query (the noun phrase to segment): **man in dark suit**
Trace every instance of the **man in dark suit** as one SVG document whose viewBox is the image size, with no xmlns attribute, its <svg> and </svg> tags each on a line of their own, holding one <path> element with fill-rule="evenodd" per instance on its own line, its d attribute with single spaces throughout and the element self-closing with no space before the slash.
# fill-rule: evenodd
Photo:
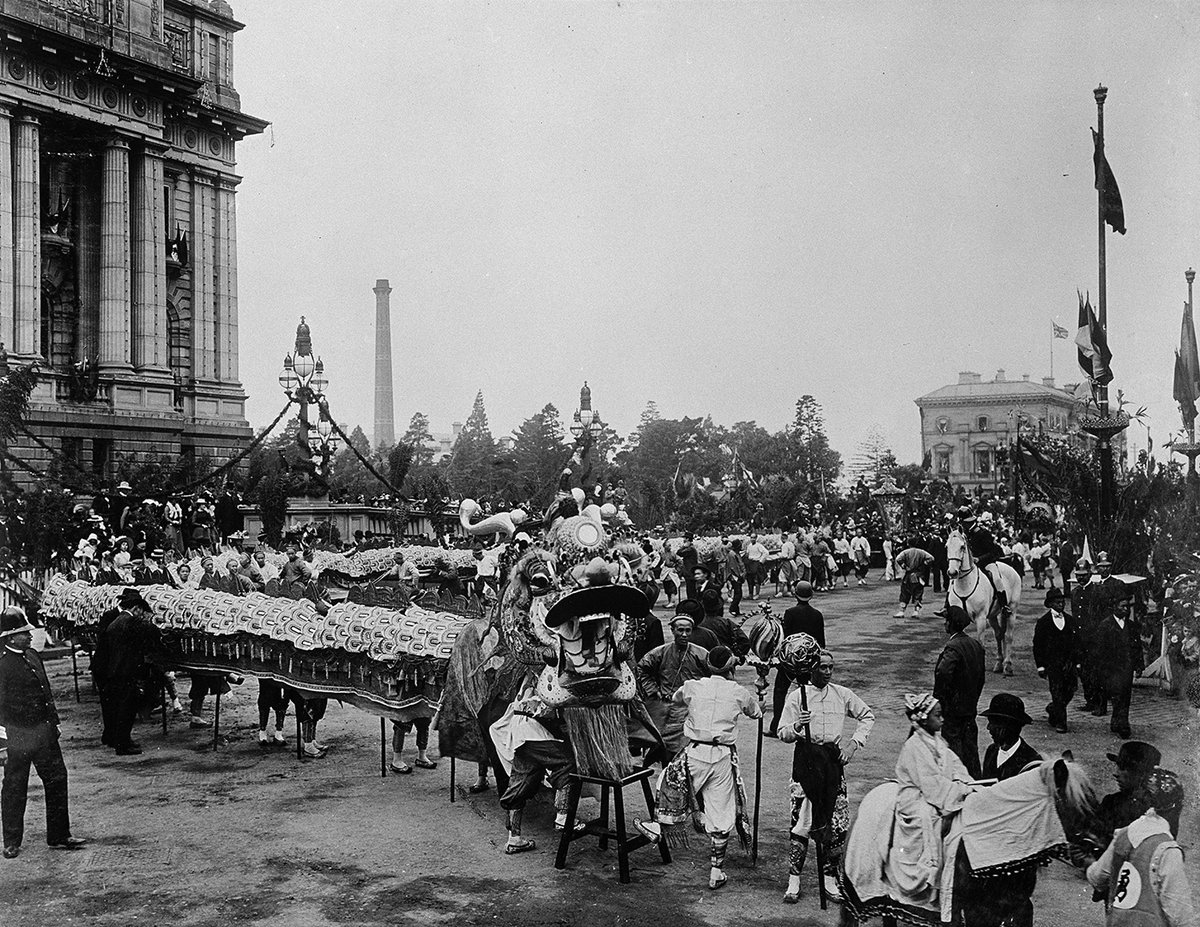
<svg viewBox="0 0 1200 927">
<path fill-rule="evenodd" d="M 1122 744 L 1117 754 L 1107 754 L 1108 759 L 1116 765 L 1115 777 L 1119 790 L 1102 798 L 1097 808 L 1097 818 L 1107 841 L 1116 829 L 1126 827 L 1143 814 L 1148 806 L 1142 786 L 1150 772 L 1157 766 L 1161 759 L 1161 752 L 1149 743 L 1131 740 Z"/>
<path fill-rule="evenodd" d="M 822 648 L 826 648 L 823 614 L 810 605 L 813 594 L 813 587 L 810 582 L 802 580 L 795 584 L 794 590 L 798 603 L 784 612 L 782 623 L 782 634 L 783 638 L 800 633 L 806 633 L 813 637 Z M 779 720 L 785 704 L 790 686 L 795 680 L 790 671 L 781 664 L 777 669 L 772 698 L 773 706 L 772 717 L 767 736 L 776 737 Z"/>
<path fill-rule="evenodd" d="M 951 748 L 960 758 L 973 777 L 980 777 L 980 765 L 977 742 L 978 738 L 976 716 L 985 678 L 985 664 L 983 647 L 980 642 L 964 633 L 971 621 L 965 610 L 958 606 L 950 606 L 945 617 L 945 628 L 949 638 L 937 660 L 933 693 L 941 704 L 943 713 L 942 734 Z"/>
<path fill-rule="evenodd" d="M 92 660 L 92 670 L 100 692 L 104 728 L 101 742 L 116 749 L 117 755 L 135 755 L 143 752 L 131 738 L 132 727 L 137 714 L 143 686 L 149 674 L 147 659 L 162 649 L 160 632 L 150 619 L 151 608 L 136 588 L 122 589 L 120 600 L 121 611 L 101 633 Z"/>
<path fill-rule="evenodd" d="M 1051 701 L 1047 708 L 1050 722 L 1060 734 L 1068 732 L 1067 710 L 1076 688 L 1076 669 L 1080 661 L 1073 618 L 1064 612 L 1066 598 L 1061 590 L 1052 585 L 1045 598 L 1046 612 L 1037 622 L 1033 635 L 1032 648 L 1038 675 L 1048 681 Z"/>
<path fill-rule="evenodd" d="M 997 693 L 992 699 L 989 708 L 979 715 L 988 719 L 987 730 L 993 741 L 986 750 L 982 766 L 982 778 L 1003 780 L 1019 774 L 1028 764 L 1042 761 L 1042 756 L 1021 738 L 1021 729 L 1032 721 L 1025 710 L 1023 702 L 1019 697 L 1008 693 Z"/>
<path fill-rule="evenodd" d="M 1129 713 L 1134 675 L 1144 671 L 1144 657 L 1142 649 L 1139 623 L 1131 607 L 1131 594 L 1122 582 L 1121 588 L 1107 591 L 1099 603 L 1104 610 L 1096 626 L 1093 639 L 1093 663 L 1097 677 L 1099 703 L 1091 714 L 1101 717 L 1107 714 L 1108 702 L 1112 702 L 1111 730 L 1125 740 L 1131 736 Z"/>
<path fill-rule="evenodd" d="M 7 731 L 8 751 L 0 797 L 4 859 L 18 857 L 23 840 L 30 765 L 36 768 L 45 792 L 48 845 L 57 849 L 74 850 L 84 846 L 85 840 L 71 836 L 68 806 L 68 775 L 59 744 L 58 715 L 46 673 L 39 655 L 31 649 L 33 627 L 20 607 L 9 606 L 0 615 L 0 721 Z"/>
</svg>

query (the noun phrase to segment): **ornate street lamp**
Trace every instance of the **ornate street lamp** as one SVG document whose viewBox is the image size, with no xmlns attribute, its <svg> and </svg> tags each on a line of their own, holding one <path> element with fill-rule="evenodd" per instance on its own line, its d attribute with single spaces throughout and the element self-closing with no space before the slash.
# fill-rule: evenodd
<svg viewBox="0 0 1200 927">
<path fill-rule="evenodd" d="M 585 381 L 580 393 L 580 407 L 575 411 L 570 429 L 571 433 L 577 441 L 583 440 L 588 444 L 598 438 L 604 428 L 597 411 L 592 408 L 590 389 Z"/>
<path fill-rule="evenodd" d="M 321 458 L 321 471 L 325 471 L 337 445 L 337 438 L 332 433 L 332 423 L 329 417 L 325 394 L 328 384 L 323 361 L 313 356 L 310 330 L 303 315 L 297 328 L 294 352 L 285 355 L 282 371 L 278 378 L 281 387 L 290 400 L 297 402 L 300 427 L 299 443 Z M 308 415 L 309 405 L 317 405 L 320 413 L 314 434 Z"/>
</svg>

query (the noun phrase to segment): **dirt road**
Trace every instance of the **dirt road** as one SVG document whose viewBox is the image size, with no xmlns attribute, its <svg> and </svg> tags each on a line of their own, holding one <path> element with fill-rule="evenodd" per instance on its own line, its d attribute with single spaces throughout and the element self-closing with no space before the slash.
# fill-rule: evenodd
<svg viewBox="0 0 1200 927">
<path fill-rule="evenodd" d="M 380 778 L 379 719 L 333 703 L 320 731 L 331 752 L 324 759 L 301 763 L 293 750 L 264 752 L 257 742 L 256 686 L 252 680 L 222 700 L 221 749 L 212 751 L 212 732 L 189 730 L 186 715 L 174 719 L 167 737 L 153 724 L 134 730 L 145 751 L 140 757 L 118 757 L 99 745 L 99 709 L 89 680 L 82 678 L 83 703 L 74 701 L 68 658 L 49 665 L 61 713 L 75 832 L 91 844 L 75 854 L 45 848 L 41 786 L 32 778 L 25 848 L 18 860 L 0 862 L 0 922 L 9 927 L 120 925 L 319 927 L 326 925 L 646 925 L 835 924 L 838 910 L 819 911 L 813 872 L 806 872 L 801 905 L 784 907 L 790 747 L 768 739 L 765 746 L 759 867 L 731 847 L 726 889 L 709 893 L 704 840 L 698 840 L 665 867 L 652 849 L 633 854 L 633 884 L 618 884 L 614 849 L 602 852 L 590 840 L 573 844 L 566 872 L 555 871 L 551 804 L 544 797 L 527 812 L 526 834 L 538 839 L 537 852 L 504 857 L 504 818 L 493 791 L 478 797 L 466 793 L 474 771 L 459 765 L 457 802 L 450 804 L 448 760 L 434 770 Z M 875 710 L 878 720 L 870 742 L 848 769 L 852 808 L 866 791 L 890 775 L 908 727 L 902 713 L 903 693 L 931 688 L 932 666 L 944 636 L 936 619 L 893 621 L 896 585 L 877 584 L 819 596 L 813 603 L 825 613 L 828 640 L 837 660 L 834 680 L 854 688 Z M 1044 722 L 1045 688 L 1030 666 L 1029 640 L 1042 595 L 1029 589 L 1021 613 L 1015 678 L 990 675 L 983 703 L 1000 690 L 1023 696 L 1034 721 L 1025 738 L 1044 755 L 1071 746 L 1103 792 L 1112 791 L 1111 766 L 1104 754 L 1117 746 L 1104 721 L 1072 711 L 1073 733 L 1059 736 Z M 1132 707 L 1134 736 L 1160 745 L 1166 765 L 1181 772 L 1189 795 L 1181 837 L 1191 860 L 1200 830 L 1197 715 L 1149 686 L 1138 686 Z M 1103 912 L 1075 872 L 1058 863 L 1043 872 L 1035 898 L 1039 923 L 1103 925 Z M 747 721 L 740 730 L 740 752 L 752 799 L 756 728 Z M 754 673 L 743 668 L 738 680 L 751 687 Z"/>
</svg>

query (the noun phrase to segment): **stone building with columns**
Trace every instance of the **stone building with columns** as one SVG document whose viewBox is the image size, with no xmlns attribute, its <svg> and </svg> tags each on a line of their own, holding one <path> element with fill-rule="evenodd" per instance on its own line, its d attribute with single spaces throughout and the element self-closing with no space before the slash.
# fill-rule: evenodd
<svg viewBox="0 0 1200 927">
<path fill-rule="evenodd" d="M 1015 444 L 1019 433 L 1024 438 L 1034 433 L 1055 435 L 1084 447 L 1093 447 L 1094 440 L 1079 429 L 1079 413 L 1083 392 L 1076 382 L 1059 387 L 1051 376 L 1034 382 L 1027 373 L 1018 380 L 1008 379 L 1003 368 L 988 382 L 978 372 L 960 371 L 957 383 L 943 386 L 914 400 L 920 411 L 922 454 L 929 462 L 932 475 L 973 492 L 998 491 L 1007 484 L 1008 476 L 998 460 L 997 450 Z M 1114 439 L 1114 457 L 1122 466 L 1127 452 L 1124 433 Z"/>
<path fill-rule="evenodd" d="M 39 441 L 22 434 L 8 448 L 36 470 L 55 464 L 71 484 L 113 479 L 117 461 L 176 456 L 227 460 L 251 438 L 239 375 L 235 143 L 262 131 L 268 123 L 243 113 L 233 84 L 232 39 L 242 27 L 224 0 L 0 0 L 0 337 L 9 365 L 36 363 L 41 373 L 26 422 Z"/>
</svg>

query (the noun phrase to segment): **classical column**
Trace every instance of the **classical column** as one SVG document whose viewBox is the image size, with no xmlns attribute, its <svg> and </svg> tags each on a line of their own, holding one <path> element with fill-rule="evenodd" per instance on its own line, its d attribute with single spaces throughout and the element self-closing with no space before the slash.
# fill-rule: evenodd
<svg viewBox="0 0 1200 927">
<path fill-rule="evenodd" d="M 79 193 L 74 204 L 78 230 L 76 253 L 79 311 L 76 336 L 76 362 L 89 358 L 95 363 L 98 357 L 99 345 L 98 312 L 100 289 L 100 239 L 101 229 L 98 192 L 100 174 L 93 160 L 80 160 L 77 186 Z"/>
<path fill-rule="evenodd" d="M 238 355 L 238 322 L 235 194 L 240 178 L 222 175 L 216 187 L 217 208 L 216 212 L 215 297 L 215 338 L 217 355 L 216 378 L 224 383 L 237 383 L 239 374 Z"/>
<path fill-rule="evenodd" d="M 137 370 L 168 373 L 166 298 L 166 270 L 163 189 L 163 164 L 160 150 L 147 146 L 137 162 L 133 194 L 133 295 L 132 361 Z"/>
<path fill-rule="evenodd" d="M 126 370 L 130 368 L 131 350 L 131 285 L 129 144 L 122 138 L 111 138 L 106 142 L 103 155 L 101 198 L 101 270 L 99 310 L 99 362 L 102 370 Z"/>
<path fill-rule="evenodd" d="M 14 231 L 13 219 L 12 126 L 11 111 L 8 107 L 0 106 L 0 343 L 9 351 L 15 350 L 14 331 L 14 294 L 13 257 Z"/>
<path fill-rule="evenodd" d="M 192 352 L 193 374 L 196 379 L 214 380 L 217 375 L 215 364 L 216 357 L 215 342 L 213 247 L 215 231 L 215 205 L 214 176 L 206 172 L 194 171 L 192 177 L 191 259 L 193 267 L 192 334 Z"/>
<path fill-rule="evenodd" d="M 27 357 L 40 356 L 41 268 L 40 192 L 40 140 L 39 123 L 36 117 L 23 114 L 16 119 L 15 148 L 13 155 L 13 215 L 14 331 L 12 352 Z"/>
</svg>

